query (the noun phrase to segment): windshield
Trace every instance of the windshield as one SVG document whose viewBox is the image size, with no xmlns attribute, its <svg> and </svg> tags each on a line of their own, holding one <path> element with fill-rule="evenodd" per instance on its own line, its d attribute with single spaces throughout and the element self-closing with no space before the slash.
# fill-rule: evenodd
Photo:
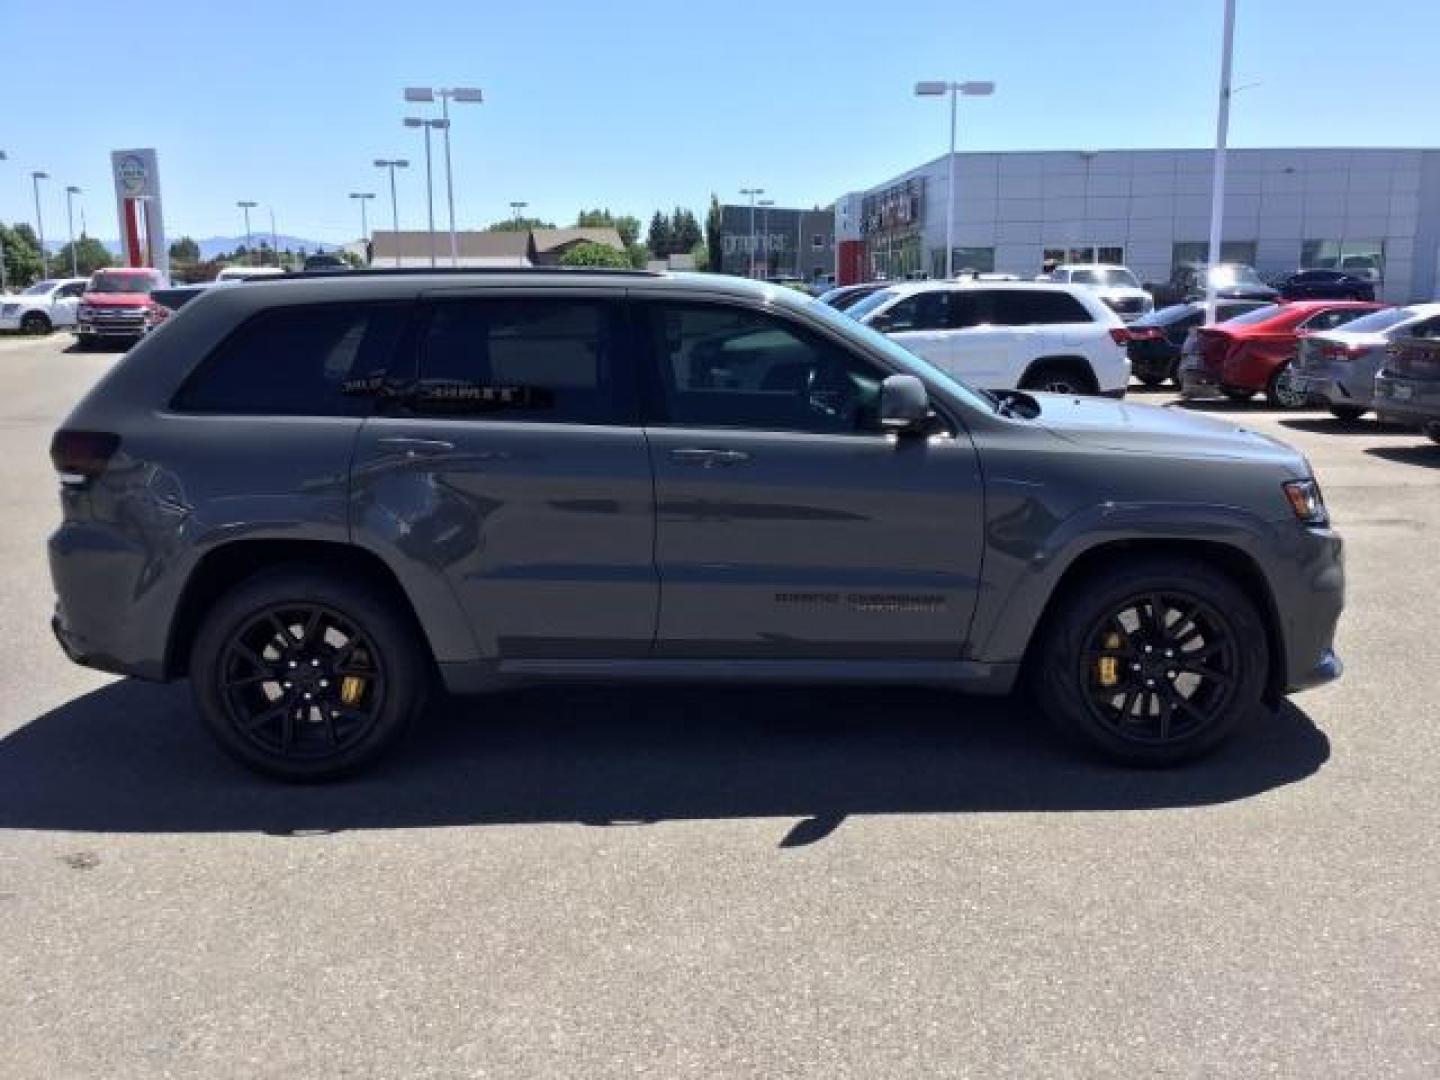
<svg viewBox="0 0 1440 1080">
<path fill-rule="evenodd" d="M 894 299 L 899 295 L 898 290 L 886 288 L 875 292 L 844 309 L 844 314 L 852 319 L 859 320 L 864 318 L 870 313 Z"/>
<path fill-rule="evenodd" d="M 1213 273 L 1213 279 L 1218 288 L 1230 285 L 1263 285 L 1264 283 L 1253 268 L 1245 265 L 1231 264 L 1221 264 L 1216 267 Z"/>
<path fill-rule="evenodd" d="M 1139 281 L 1132 272 L 1122 267 L 1101 267 L 1075 269 L 1071 271 L 1071 282 L 1081 284 L 1120 287 L 1139 287 Z"/>
<path fill-rule="evenodd" d="M 1229 325 L 1248 325 L 1262 323 L 1275 316 L 1280 310 L 1280 306 L 1275 304 L 1268 304 L 1224 321 Z"/>
<path fill-rule="evenodd" d="M 45 280 L 36 283 L 22 291 L 22 295 L 42 295 L 48 293 L 57 287 L 57 282 L 50 280 Z"/>
<path fill-rule="evenodd" d="M 119 294 L 149 294 L 155 286 L 155 279 L 147 274 L 110 272 L 99 272 L 94 275 L 88 287 L 89 292 Z"/>
<path fill-rule="evenodd" d="M 1387 308 L 1366 315 L 1344 324 L 1343 328 L 1344 332 L 1374 333 L 1387 330 L 1399 324 L 1410 321 L 1420 316 L 1420 312 L 1412 308 Z"/>
<path fill-rule="evenodd" d="M 994 412 L 993 400 L 982 392 L 967 385 L 928 363 L 886 336 L 855 320 L 850 312 L 842 313 L 816 300 L 805 301 L 799 294 L 794 294 L 808 313 L 833 327 L 846 336 L 884 354 L 902 373 L 913 374 L 932 385 L 939 384 L 954 396 L 985 412 Z M 893 296 L 896 290 L 883 290 Z"/>
</svg>

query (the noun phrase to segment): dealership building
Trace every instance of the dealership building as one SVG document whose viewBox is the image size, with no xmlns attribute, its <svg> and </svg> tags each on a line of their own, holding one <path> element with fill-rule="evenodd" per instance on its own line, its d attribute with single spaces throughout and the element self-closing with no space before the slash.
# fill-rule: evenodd
<svg viewBox="0 0 1440 1080">
<path fill-rule="evenodd" d="M 1208 150 L 1117 150 L 977 153 L 957 154 L 955 190 L 950 193 L 947 155 L 864 191 L 849 193 L 835 202 L 835 221 L 840 281 L 944 275 L 947 198 L 954 197 L 954 267 L 1034 276 L 1055 262 L 1099 262 L 1128 264 L 1146 283 L 1166 283 L 1207 257 L 1213 154 Z M 1379 272 L 1384 300 L 1427 300 L 1437 296 L 1437 247 L 1440 243 L 1440 149 L 1237 149 L 1228 154 L 1222 257 L 1254 266 L 1264 276 L 1313 267 L 1338 267 Z"/>
</svg>

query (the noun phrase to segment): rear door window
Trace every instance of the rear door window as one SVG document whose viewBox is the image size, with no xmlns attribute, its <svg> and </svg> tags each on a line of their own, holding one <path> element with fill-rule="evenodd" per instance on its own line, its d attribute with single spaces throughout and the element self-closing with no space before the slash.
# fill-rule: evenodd
<svg viewBox="0 0 1440 1080">
<path fill-rule="evenodd" d="M 304 305 L 273 308 L 246 321 L 212 352 L 183 384 L 172 405 L 177 411 L 249 415 L 328 416 L 363 415 L 369 411 L 374 380 L 386 374 L 411 306 L 401 303 Z"/>
<path fill-rule="evenodd" d="M 929 291 L 915 294 L 901 300 L 885 312 L 887 332 L 910 331 L 925 331 L 943 329 L 948 326 L 948 294 L 943 291 Z"/>
<path fill-rule="evenodd" d="M 411 409 L 424 414 L 464 415 L 479 420 L 522 420 L 583 424 L 632 423 L 636 415 L 633 365 L 628 363 L 619 302 L 597 298 L 494 297 L 435 301 L 421 338 L 419 378 Z"/>
</svg>

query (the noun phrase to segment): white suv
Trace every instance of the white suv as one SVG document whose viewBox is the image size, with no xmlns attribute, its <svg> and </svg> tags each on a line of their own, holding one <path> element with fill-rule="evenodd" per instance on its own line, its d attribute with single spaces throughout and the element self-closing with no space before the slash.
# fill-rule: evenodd
<svg viewBox="0 0 1440 1080">
<path fill-rule="evenodd" d="M 0 331 L 20 331 L 31 334 L 49 334 L 53 329 L 75 325 L 79 302 L 88 282 L 87 278 L 41 280 L 17 295 L 0 294 Z"/>
<path fill-rule="evenodd" d="M 1040 279 L 1061 284 L 1081 285 L 1090 289 L 1127 323 L 1154 311 L 1154 299 L 1142 286 L 1135 274 L 1126 267 L 1106 264 L 1062 264 Z"/>
<path fill-rule="evenodd" d="M 1119 316 L 1088 288 L 1048 284 L 965 281 L 899 284 L 880 290 L 844 312 L 886 334 L 942 371 L 977 387 L 1123 396 L 1130 381 L 1130 363 L 1126 348 L 1129 334 Z"/>
</svg>

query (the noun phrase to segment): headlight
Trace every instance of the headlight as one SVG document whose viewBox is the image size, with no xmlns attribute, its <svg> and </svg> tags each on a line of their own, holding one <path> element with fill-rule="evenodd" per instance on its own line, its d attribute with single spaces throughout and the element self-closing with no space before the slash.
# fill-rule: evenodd
<svg viewBox="0 0 1440 1080">
<path fill-rule="evenodd" d="M 1283 488 L 1296 518 L 1305 524 L 1326 525 L 1329 520 L 1320 487 L 1314 479 L 1285 481 Z"/>
</svg>

